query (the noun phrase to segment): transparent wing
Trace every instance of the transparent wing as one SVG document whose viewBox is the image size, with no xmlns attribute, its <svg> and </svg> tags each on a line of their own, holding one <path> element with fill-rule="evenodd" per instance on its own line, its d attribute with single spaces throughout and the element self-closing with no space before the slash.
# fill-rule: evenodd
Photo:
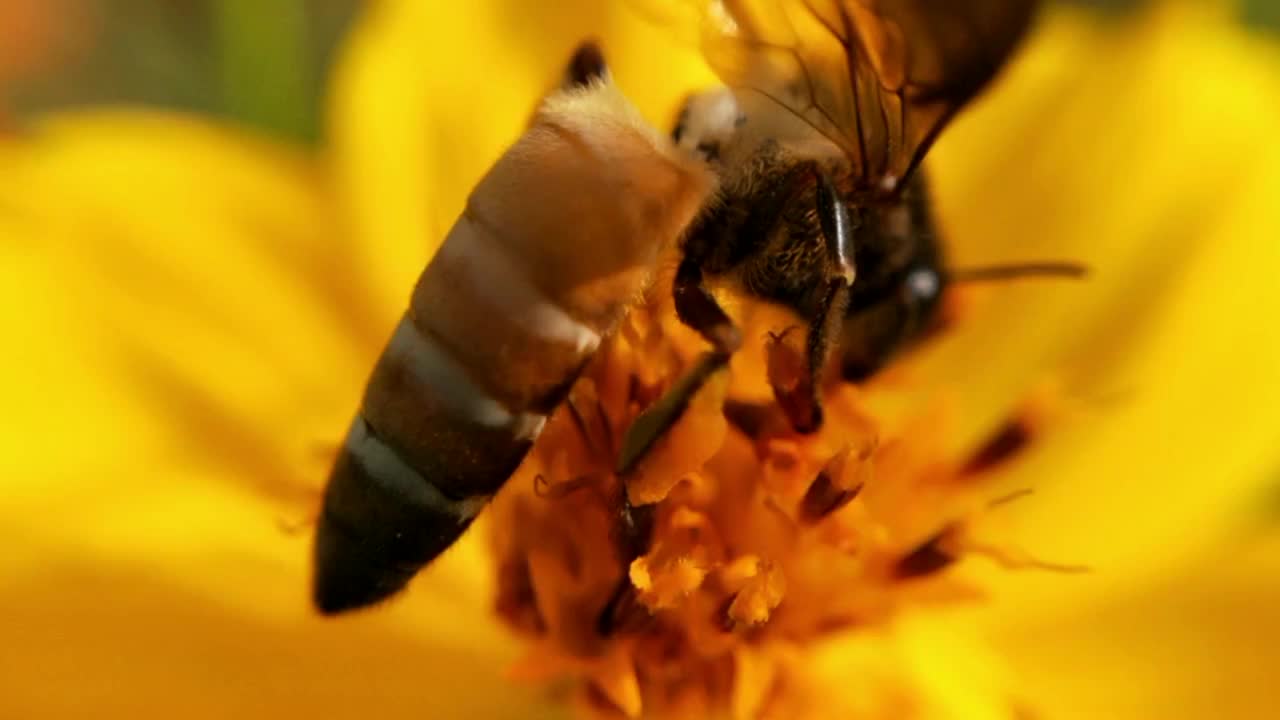
<svg viewBox="0 0 1280 720">
<path fill-rule="evenodd" d="M 866 185 L 893 191 L 910 174 L 945 123 L 994 76 L 1028 26 L 1036 5 L 1035 0 L 714 0 L 702 7 L 702 52 L 725 83 L 736 90 L 757 92 L 793 113 L 839 146 L 849 157 Z"/>
</svg>

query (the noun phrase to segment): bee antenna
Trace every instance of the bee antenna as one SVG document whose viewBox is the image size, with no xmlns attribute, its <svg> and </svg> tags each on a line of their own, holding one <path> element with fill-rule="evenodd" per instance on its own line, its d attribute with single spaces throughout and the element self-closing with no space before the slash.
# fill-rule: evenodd
<svg viewBox="0 0 1280 720">
<path fill-rule="evenodd" d="M 950 270 L 947 275 L 950 282 L 991 282 L 1036 277 L 1083 278 L 1089 273 L 1088 267 L 1081 263 L 1066 261 L 1046 261 L 982 266 Z"/>
</svg>

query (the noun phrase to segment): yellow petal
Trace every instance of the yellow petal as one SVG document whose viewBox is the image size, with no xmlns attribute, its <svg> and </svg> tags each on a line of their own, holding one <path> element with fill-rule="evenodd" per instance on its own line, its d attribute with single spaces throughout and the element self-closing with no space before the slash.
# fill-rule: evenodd
<svg viewBox="0 0 1280 720">
<path fill-rule="evenodd" d="M 962 423 L 952 441 L 961 448 L 989 434 L 1046 377 L 1057 379 L 1073 411 L 1051 423 L 1001 479 L 1012 487 L 1034 487 L 1037 495 L 1008 509 L 1038 552 L 1135 581 L 1211 538 L 1279 460 L 1270 428 L 1280 395 L 1273 368 L 1280 366 L 1280 334 L 1267 330 L 1280 305 L 1272 286 L 1280 261 L 1279 173 L 1274 128 L 1280 125 L 1280 83 L 1275 56 L 1252 44 L 1212 6 L 1175 2 L 1159 6 L 1130 24 L 1108 27 L 1072 13 L 1058 13 L 989 101 L 959 123 L 938 152 L 939 199 L 959 266 L 1043 257 L 1083 259 L 1093 272 L 1077 287 L 1044 280 L 990 289 L 963 323 L 918 357 L 917 374 L 953 391 Z"/>
<path fill-rule="evenodd" d="M 1273 529 L 1266 536 L 1236 537 L 1188 560 L 1177 571 L 1139 591 L 1116 593 L 1063 611 L 1050 623 L 995 633 L 995 645 L 1007 656 L 1012 676 L 1018 678 L 1017 695 L 1047 718 L 1104 720 L 1154 716 L 1171 720 L 1216 717 L 1248 719 L 1273 717 L 1280 698 L 1274 679 L 1280 632 L 1280 536 Z"/>
<path fill-rule="evenodd" d="M 2 310 L 16 322 L 18 357 L 11 357 L 16 408 L 27 421 L 4 461 L 9 476 L 52 475 L 121 492 L 120 475 L 130 484 L 140 457 L 166 458 L 172 464 L 208 462 L 242 463 L 243 484 L 259 484 L 266 493 L 296 496 L 298 477 L 275 456 L 314 457 L 317 446 L 334 440 L 334 430 L 296 424 L 314 413 L 345 413 L 374 347 L 360 329 L 368 312 L 358 278 L 343 274 L 340 249 L 324 241 L 330 225 L 314 167 L 300 154 L 189 119 L 102 111 L 56 119 L 2 147 L 6 171 L 0 185 L 4 238 L 17 263 L 7 266 L 21 289 Z M 289 448 L 278 448 L 255 430 L 283 424 L 298 428 Z"/>
<path fill-rule="evenodd" d="M 475 601 L 449 592 L 428 593 L 398 606 L 342 622 L 322 621 L 309 610 L 305 594 L 309 537 L 285 535 L 264 517 L 263 507 L 242 494 L 174 484 L 168 492 L 126 496 L 79 514 L 72 501 L 44 513 L 45 530 L 14 531 L 6 518 L 4 538 L 23 552 L 9 552 L 0 564 L 0 610 L 6 618 L 6 651 L 0 659 L 0 715 L 7 717 L 128 717 L 174 712 L 195 718 L 366 717 L 372 707 L 396 717 L 420 714 L 428 707 L 446 716 L 510 718 L 555 717 L 533 695 L 513 686 L 500 694 L 491 691 L 515 650 L 493 624 L 477 622 Z M 460 549 L 432 571 L 432 578 L 465 577 L 463 565 L 480 561 L 479 548 Z"/>
<path fill-rule="evenodd" d="M 0 716 L 13 717 L 134 716 L 172 710 L 199 717 L 364 716 L 370 706 L 404 714 L 434 707 L 451 716 L 545 717 L 534 696 L 517 691 L 491 693 L 516 650 L 487 613 L 488 589 L 474 543 L 464 543 L 422 579 L 436 589 L 387 610 L 339 622 L 321 622 L 308 607 L 309 532 L 304 525 L 327 464 L 320 447 L 340 437 L 377 344 L 368 331 L 368 318 L 383 315 L 365 300 L 368 279 L 345 268 L 343 243 L 333 236 L 326 191 L 314 163 L 299 153 L 189 118 L 106 112 L 59 118 L 1 146 L 0 221 L 5 324 L 13 348 L 0 360 L 10 423 L 0 439 L 0 527 L 11 548 L 0 563 L 0 609 L 17 629 L 0 664 Z"/>
</svg>

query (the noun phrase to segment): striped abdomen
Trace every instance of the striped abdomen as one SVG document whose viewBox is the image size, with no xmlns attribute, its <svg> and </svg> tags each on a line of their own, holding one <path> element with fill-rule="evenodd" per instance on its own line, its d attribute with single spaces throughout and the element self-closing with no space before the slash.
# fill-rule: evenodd
<svg viewBox="0 0 1280 720">
<path fill-rule="evenodd" d="M 452 544 L 522 461 L 545 422 L 604 337 L 611 333 L 632 301 L 644 289 L 659 251 L 675 240 L 711 191 L 708 171 L 676 151 L 642 121 L 612 85 L 596 84 L 555 94 L 542 107 L 531 126 L 472 192 L 467 208 L 419 280 L 409 307 L 371 376 L 362 405 L 330 477 L 316 538 L 314 599 L 320 611 L 332 613 L 373 603 L 401 590 L 417 571 Z"/>
</svg>

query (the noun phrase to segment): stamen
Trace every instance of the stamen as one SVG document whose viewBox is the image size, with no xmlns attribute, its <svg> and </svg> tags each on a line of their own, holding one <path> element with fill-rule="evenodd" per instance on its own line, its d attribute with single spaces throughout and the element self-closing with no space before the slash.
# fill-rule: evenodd
<svg viewBox="0 0 1280 720">
<path fill-rule="evenodd" d="M 1046 261 L 984 266 L 949 270 L 948 275 L 949 280 L 956 283 L 987 282 L 1039 277 L 1052 277 L 1068 279 L 1077 279 L 1085 277 L 1088 273 L 1088 267 L 1080 263 L 1069 261 Z"/>
<path fill-rule="evenodd" d="M 972 454 L 962 469 L 962 474 L 973 475 L 990 471 L 1009 462 L 1029 444 L 1033 437 L 1033 428 L 1025 418 L 1013 418 L 1000 427 L 991 437 Z"/>
<path fill-rule="evenodd" d="M 987 512 L 1026 496 L 1026 489 L 987 500 L 982 483 L 989 471 L 1014 459 L 1047 422 L 1041 401 L 1029 402 L 982 447 L 958 464 L 945 452 L 946 402 L 931 404 L 884 430 L 855 386 L 837 383 L 823 388 L 824 424 L 815 434 L 798 434 L 791 420 L 816 399 L 805 380 L 804 332 L 744 324 L 743 338 L 761 338 L 734 358 L 733 370 L 719 369 L 690 397 L 680 415 L 621 476 L 618 472 L 617 444 L 640 413 L 704 356 L 705 344 L 691 332 L 664 332 L 662 324 L 640 312 L 605 344 L 491 512 L 498 562 L 497 614 L 532 642 L 532 657 L 523 663 L 527 677 L 575 679 L 580 707 L 593 717 L 728 717 L 745 708 L 787 708 L 817 702 L 794 697 L 809 687 L 788 674 L 788 656 L 833 633 L 856 632 L 925 602 L 972 600 L 975 595 L 947 576 L 952 565 L 966 555 L 984 555 L 1009 568 L 1077 572 L 1078 567 L 1053 563 L 972 536 L 973 528 Z"/>
<path fill-rule="evenodd" d="M 988 501 L 986 506 L 988 510 L 1004 506 L 1030 496 L 1034 493 L 1034 490 L 1029 488 L 1021 488 Z"/>
<path fill-rule="evenodd" d="M 767 377 L 778 405 L 795 428 L 811 428 L 815 415 L 813 380 L 806 366 L 806 355 L 803 347 L 804 335 L 795 327 L 789 327 L 780 334 L 770 333 L 766 346 Z"/>
<path fill-rule="evenodd" d="M 1061 563 L 1041 560 L 1024 551 L 1014 548 L 979 543 L 967 540 L 964 544 L 965 551 L 987 557 L 1008 570 L 1038 570 L 1064 574 L 1083 574 L 1092 572 L 1092 568 L 1086 565 Z"/>
<path fill-rule="evenodd" d="M 751 439 L 756 440 L 769 433 L 778 434 L 782 431 L 784 420 L 774 405 L 730 399 L 724 405 L 724 414 L 730 424 Z"/>
<path fill-rule="evenodd" d="M 846 488 L 838 482 L 843 478 L 846 465 L 849 459 L 850 450 L 846 448 L 836 455 L 819 473 L 805 494 L 800 506 L 800 518 L 804 523 L 813 524 L 842 508 L 854 499 L 862 489 L 862 482 Z"/>
<path fill-rule="evenodd" d="M 1030 443 L 1041 435 L 1041 429 L 1054 419 L 1063 414 L 1063 400 L 1059 385 L 1050 379 L 1040 383 L 1031 390 L 1009 418 L 970 456 L 961 469 L 961 475 L 979 476 L 1004 466 L 1026 450 Z"/>
<path fill-rule="evenodd" d="M 768 621 L 774 609 L 778 607 L 785 593 L 785 577 L 776 566 L 749 554 L 738 559 L 721 573 L 721 582 L 734 593 L 724 613 L 729 629 L 741 626 L 759 626 Z"/>
<path fill-rule="evenodd" d="M 935 574 L 954 563 L 959 558 L 946 547 L 949 529 L 933 535 L 899 560 L 894 566 L 893 576 L 901 580 L 916 579 Z"/>
<path fill-rule="evenodd" d="M 537 474 L 534 479 L 534 492 L 537 497 L 550 500 L 555 500 L 563 498 L 582 489 L 600 485 L 603 479 L 599 474 L 590 474 L 553 484 L 549 482 L 543 474 Z"/>
</svg>

